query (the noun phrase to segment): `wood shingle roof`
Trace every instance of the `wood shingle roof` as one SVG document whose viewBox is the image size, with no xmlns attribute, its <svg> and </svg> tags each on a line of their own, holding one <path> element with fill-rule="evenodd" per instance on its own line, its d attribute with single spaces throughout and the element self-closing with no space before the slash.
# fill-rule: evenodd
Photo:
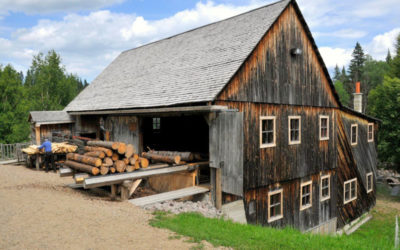
<svg viewBox="0 0 400 250">
<path fill-rule="evenodd" d="M 233 17 L 192 30 L 165 39 L 123 52 L 87 87 L 63 110 L 70 112 L 155 107 L 212 101 L 229 81 L 282 12 L 289 3 L 289 0 L 283 0 Z"/>
</svg>

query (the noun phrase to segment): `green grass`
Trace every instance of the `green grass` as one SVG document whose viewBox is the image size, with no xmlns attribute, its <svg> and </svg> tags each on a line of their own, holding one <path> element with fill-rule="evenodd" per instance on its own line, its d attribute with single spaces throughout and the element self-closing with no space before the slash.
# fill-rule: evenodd
<svg viewBox="0 0 400 250">
<path fill-rule="evenodd" d="M 155 217 L 151 222 L 152 226 L 170 229 L 180 235 L 189 237 L 195 242 L 199 243 L 203 240 L 210 242 L 213 246 L 222 246 L 231 247 L 237 249 L 393 249 L 394 241 L 394 233 L 395 215 L 400 211 L 390 206 L 400 207 L 396 200 L 388 197 L 385 190 L 377 190 L 381 193 L 378 196 L 378 204 L 372 211 L 373 218 L 354 233 L 352 235 L 334 236 L 315 235 L 307 233 L 302 233 L 297 230 L 290 228 L 285 228 L 280 230 L 271 228 L 251 225 L 245 225 L 234 223 L 228 220 L 207 218 L 195 213 L 187 213 L 176 215 L 160 212 L 155 213 Z"/>
</svg>

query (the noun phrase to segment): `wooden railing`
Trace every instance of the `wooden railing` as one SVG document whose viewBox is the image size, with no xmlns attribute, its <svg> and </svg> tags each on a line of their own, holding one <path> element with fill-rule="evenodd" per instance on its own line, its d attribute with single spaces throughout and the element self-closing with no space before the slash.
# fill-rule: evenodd
<svg viewBox="0 0 400 250">
<path fill-rule="evenodd" d="M 0 162 L 2 161 L 17 160 L 18 162 L 21 161 L 25 160 L 24 156 L 21 150 L 22 149 L 30 145 L 32 143 L 16 143 L 14 144 L 0 144 Z"/>
</svg>

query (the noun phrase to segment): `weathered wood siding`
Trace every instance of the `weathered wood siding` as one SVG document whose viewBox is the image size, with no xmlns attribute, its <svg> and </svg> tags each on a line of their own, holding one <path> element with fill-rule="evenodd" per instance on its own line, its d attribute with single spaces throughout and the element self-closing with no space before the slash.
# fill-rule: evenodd
<svg viewBox="0 0 400 250">
<path fill-rule="evenodd" d="M 211 167 L 217 168 L 221 168 L 222 174 L 222 191 L 226 193 L 233 194 L 240 196 L 243 196 L 243 113 L 239 112 L 222 112 L 217 114 L 210 122 L 210 130 L 209 134 L 210 148 L 210 157 Z"/>
<path fill-rule="evenodd" d="M 336 160 L 334 112 L 329 108 L 322 108 L 301 106 L 275 105 L 238 102 L 218 102 L 218 104 L 225 105 L 237 109 L 244 114 L 244 153 L 244 186 L 245 190 L 258 187 L 270 185 L 279 182 L 301 178 L 327 170 L 335 169 L 336 165 Z M 276 147 L 260 148 L 260 116 L 276 116 Z M 301 116 L 301 144 L 289 145 L 288 136 L 288 116 L 296 115 Z M 319 115 L 329 115 L 329 140 L 320 141 L 319 136 Z"/>
<path fill-rule="evenodd" d="M 93 134 L 95 133 L 97 138 L 100 138 L 100 133 L 99 122 L 100 116 L 94 115 L 77 115 L 73 118 L 75 119 L 75 123 L 74 134 L 77 135 L 82 135 Z"/>
<path fill-rule="evenodd" d="M 61 132 L 64 136 L 72 135 L 72 130 L 74 125 L 70 123 L 65 123 L 67 124 L 55 124 L 41 125 L 40 128 L 40 138 L 41 142 L 43 142 L 45 137 L 51 140 L 53 131 L 54 132 Z M 34 124 L 32 124 L 31 127 L 31 139 L 32 143 L 36 144 L 36 133 Z"/>
<path fill-rule="evenodd" d="M 375 205 L 376 199 L 376 177 L 377 155 L 376 146 L 377 124 L 374 124 L 374 142 L 368 142 L 367 137 L 368 121 L 359 117 L 340 111 L 338 111 L 337 120 L 337 139 L 338 161 L 337 176 L 337 193 L 338 197 L 337 201 L 338 215 L 338 228 L 342 227 L 371 209 Z M 343 203 L 344 191 L 344 182 L 352 179 L 357 177 L 357 199 L 346 204 Z M 358 124 L 358 136 L 357 145 L 351 145 L 351 124 Z M 373 191 L 367 194 L 367 188 L 366 173 L 373 172 Z"/>
<path fill-rule="evenodd" d="M 226 100 L 260 102 L 267 103 L 301 105 L 329 107 L 337 107 L 338 105 L 325 74 L 312 45 L 300 20 L 296 13 L 294 7 L 290 4 L 263 38 L 257 46 L 254 51 L 230 82 L 220 94 L 216 100 Z M 301 48 L 302 54 L 298 56 L 292 56 L 290 52 L 291 48 Z"/>
<path fill-rule="evenodd" d="M 138 151 L 139 147 L 139 128 L 138 119 L 136 116 L 120 115 L 113 116 L 108 116 L 105 120 L 104 126 L 106 130 L 110 131 L 110 141 L 118 141 L 128 143 L 133 145 Z"/>
<path fill-rule="evenodd" d="M 302 178 L 290 181 L 278 183 L 254 189 L 247 190 L 244 197 L 246 214 L 248 223 L 273 226 L 276 227 L 293 226 L 303 231 L 317 226 L 331 219 L 336 217 L 336 197 L 334 193 L 336 189 L 335 182 L 335 171 L 322 171 L 321 175 L 330 174 L 331 195 L 330 199 L 320 202 L 320 174 L 317 174 Z M 272 222 L 268 223 L 268 192 L 279 188 L 283 188 L 283 218 Z M 300 211 L 300 186 L 302 182 L 306 182 L 312 180 L 312 207 Z M 250 213 L 249 207 L 253 205 L 255 209 L 253 213 Z"/>
</svg>

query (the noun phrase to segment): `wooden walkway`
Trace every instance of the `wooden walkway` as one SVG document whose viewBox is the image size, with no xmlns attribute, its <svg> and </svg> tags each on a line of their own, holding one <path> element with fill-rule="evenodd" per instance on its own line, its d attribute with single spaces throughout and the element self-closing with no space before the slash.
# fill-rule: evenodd
<svg viewBox="0 0 400 250">
<path fill-rule="evenodd" d="M 209 188 L 197 186 L 186 188 L 185 188 L 173 191 L 167 192 L 162 193 L 145 197 L 133 199 L 130 199 L 129 202 L 137 206 L 144 206 L 155 203 L 160 202 L 181 198 L 198 194 L 209 192 Z"/>
</svg>

